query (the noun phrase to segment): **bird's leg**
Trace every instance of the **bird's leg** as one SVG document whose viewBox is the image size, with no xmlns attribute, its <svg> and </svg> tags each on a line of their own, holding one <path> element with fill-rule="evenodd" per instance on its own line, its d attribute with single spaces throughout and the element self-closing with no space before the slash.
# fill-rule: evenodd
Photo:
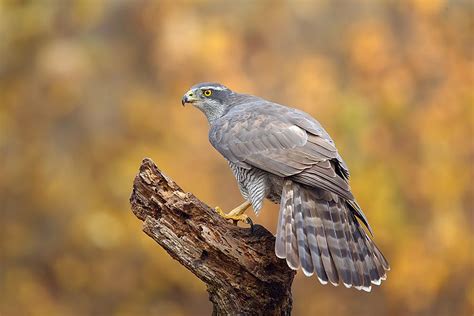
<svg viewBox="0 0 474 316">
<path fill-rule="evenodd" d="M 236 216 L 244 214 L 247 209 L 251 206 L 251 202 L 247 201 L 245 201 L 245 202 L 238 206 L 228 213 L 228 215 L 232 216 Z"/>
<path fill-rule="evenodd" d="M 221 207 L 216 207 L 215 209 L 217 213 L 221 216 L 226 219 L 230 219 L 234 221 L 235 224 L 239 221 L 249 224 L 252 226 L 253 224 L 251 220 L 248 216 L 244 214 L 251 204 L 249 201 L 245 201 L 245 202 L 238 206 L 232 210 L 230 212 L 226 213 L 219 208 Z"/>
</svg>

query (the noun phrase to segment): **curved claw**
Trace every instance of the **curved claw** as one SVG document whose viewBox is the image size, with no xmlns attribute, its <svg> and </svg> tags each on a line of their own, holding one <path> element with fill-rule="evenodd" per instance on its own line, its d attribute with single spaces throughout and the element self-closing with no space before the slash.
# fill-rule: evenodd
<svg viewBox="0 0 474 316">
<path fill-rule="evenodd" d="M 250 228 L 252 234 L 254 230 L 254 226 L 253 222 L 250 217 L 247 217 L 246 223 L 249 225 L 250 225 Z"/>
</svg>

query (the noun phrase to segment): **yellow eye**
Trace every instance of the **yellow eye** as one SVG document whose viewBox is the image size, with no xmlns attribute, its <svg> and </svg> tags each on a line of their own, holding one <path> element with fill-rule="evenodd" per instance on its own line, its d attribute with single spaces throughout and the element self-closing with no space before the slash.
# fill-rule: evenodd
<svg viewBox="0 0 474 316">
<path fill-rule="evenodd" d="M 208 97 L 211 96 L 212 92 L 211 90 L 205 90 L 204 92 L 204 96 Z"/>
</svg>

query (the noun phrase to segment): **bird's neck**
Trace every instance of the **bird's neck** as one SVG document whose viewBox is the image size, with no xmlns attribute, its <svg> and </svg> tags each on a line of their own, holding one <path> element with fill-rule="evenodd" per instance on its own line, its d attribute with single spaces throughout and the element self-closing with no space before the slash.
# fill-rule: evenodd
<svg viewBox="0 0 474 316">
<path fill-rule="evenodd" d="M 215 108 L 203 110 L 202 112 L 205 114 L 207 119 L 209 123 L 209 125 L 212 125 L 214 122 L 225 114 L 225 107 L 215 107 Z"/>
<path fill-rule="evenodd" d="M 206 114 L 207 119 L 209 123 L 209 125 L 212 125 L 216 120 L 224 115 L 224 109 L 213 109 L 212 111 L 208 111 L 203 114 Z"/>
</svg>

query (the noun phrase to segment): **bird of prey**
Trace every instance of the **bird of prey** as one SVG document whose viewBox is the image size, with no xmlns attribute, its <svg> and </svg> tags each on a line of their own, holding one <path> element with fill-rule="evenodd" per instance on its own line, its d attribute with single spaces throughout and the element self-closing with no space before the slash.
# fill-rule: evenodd
<svg viewBox="0 0 474 316">
<path fill-rule="evenodd" d="M 296 270 L 301 268 L 306 276 L 316 275 L 322 284 L 330 283 L 336 286 L 341 282 L 347 287 L 370 291 L 372 284 L 379 285 L 390 268 L 388 262 L 361 224 L 372 234 L 368 221 L 354 197 L 349 186 L 349 170 L 328 134 L 317 120 L 302 111 L 265 100 L 255 96 L 237 93 L 218 83 L 201 83 L 192 87 L 182 98 L 182 105 L 191 104 L 204 113 L 210 125 L 209 141 L 226 159 L 236 179 L 245 202 L 227 214 L 217 207 L 217 212 L 226 219 L 251 223 L 244 211 L 251 205 L 257 215 L 265 198 L 280 204 L 275 247 L 276 256 L 285 260 L 290 268 Z"/>
</svg>

